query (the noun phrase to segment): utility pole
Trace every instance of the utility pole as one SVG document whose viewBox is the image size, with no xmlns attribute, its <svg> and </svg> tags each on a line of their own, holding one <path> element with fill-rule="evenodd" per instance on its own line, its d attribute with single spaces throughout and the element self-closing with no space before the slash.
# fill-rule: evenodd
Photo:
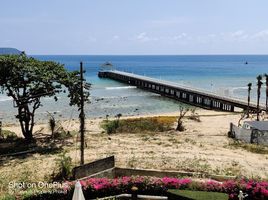
<svg viewBox="0 0 268 200">
<path fill-rule="evenodd" d="M 83 68 L 83 64 L 84 63 L 80 62 L 80 94 L 80 117 L 80 132 L 81 136 L 80 140 L 81 146 L 81 154 L 80 165 L 84 165 L 84 136 L 85 122 L 84 105 L 84 90 L 83 92 L 84 83 L 83 72 L 84 74 Z"/>
</svg>

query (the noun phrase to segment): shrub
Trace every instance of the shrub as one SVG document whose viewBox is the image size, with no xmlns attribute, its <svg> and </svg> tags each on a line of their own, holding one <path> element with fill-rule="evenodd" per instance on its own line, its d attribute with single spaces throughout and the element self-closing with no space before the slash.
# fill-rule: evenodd
<svg viewBox="0 0 268 200">
<path fill-rule="evenodd" d="M 183 124 L 183 119 L 189 110 L 189 108 L 185 108 L 181 106 L 179 109 L 179 113 L 180 111 L 177 121 L 177 126 L 176 130 L 181 132 L 185 130 L 185 128 Z"/>
<path fill-rule="evenodd" d="M 13 141 L 17 139 L 18 138 L 15 132 L 14 132 L 7 130 L 2 130 L 0 133 L 0 140 Z"/>
<path fill-rule="evenodd" d="M 196 109 L 194 108 L 189 111 L 191 111 L 191 115 L 189 117 L 190 120 L 195 120 L 193 121 L 201 122 L 200 117 L 198 114 L 197 112 L 196 114 Z"/>
<path fill-rule="evenodd" d="M 72 174 L 72 161 L 71 157 L 66 155 L 66 152 L 62 152 L 56 160 L 56 168 L 51 176 L 52 181 L 59 181 L 66 180 L 70 178 L 71 178 Z"/>
<path fill-rule="evenodd" d="M 117 133 L 116 132 L 119 126 L 119 122 L 116 120 L 112 120 L 114 121 L 109 121 L 107 122 L 102 126 L 105 130 L 107 134 Z"/>
<path fill-rule="evenodd" d="M 8 194 L 6 195 L 1 197 L 0 195 L 0 200 L 16 200 L 16 197 L 14 195 Z"/>
<path fill-rule="evenodd" d="M 145 118 L 125 119 L 121 119 L 120 121 L 116 120 L 109 121 L 105 120 L 103 121 L 101 126 L 103 127 L 108 134 L 119 132 L 117 133 L 125 133 L 123 132 L 130 133 L 151 132 L 162 132 L 166 131 L 171 130 L 175 120 L 175 118 L 171 117 L 147 117 L 149 118 Z"/>
<path fill-rule="evenodd" d="M 167 195 L 168 189 L 188 190 L 194 190 L 225 193 L 228 194 L 230 200 L 237 200 L 240 189 L 241 190 L 249 195 L 248 199 L 253 200 L 266 200 L 268 197 L 268 182 L 264 181 L 244 180 L 229 180 L 221 183 L 216 181 L 199 182 L 195 182 L 190 179 L 184 179 L 164 177 L 165 178 L 143 177 L 123 177 L 119 178 L 112 179 L 104 178 L 91 178 L 80 181 L 86 199 L 89 198 L 96 198 L 115 195 L 123 193 L 131 193 L 131 188 L 134 186 L 138 188 L 138 194 L 157 195 Z M 28 199 L 69 199 L 73 192 L 75 184 L 75 181 L 71 182 L 66 182 L 66 189 L 65 187 L 66 194 L 59 197 L 59 192 L 52 194 L 54 193 L 36 195 L 36 196 Z"/>
</svg>

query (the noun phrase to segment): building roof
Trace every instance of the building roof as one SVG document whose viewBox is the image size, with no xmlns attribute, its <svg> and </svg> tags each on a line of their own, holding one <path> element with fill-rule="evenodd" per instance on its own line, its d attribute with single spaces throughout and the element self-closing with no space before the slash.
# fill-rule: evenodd
<svg viewBox="0 0 268 200">
<path fill-rule="evenodd" d="M 244 123 L 248 124 L 251 128 L 256 129 L 262 131 L 268 131 L 268 121 L 245 121 Z"/>
</svg>

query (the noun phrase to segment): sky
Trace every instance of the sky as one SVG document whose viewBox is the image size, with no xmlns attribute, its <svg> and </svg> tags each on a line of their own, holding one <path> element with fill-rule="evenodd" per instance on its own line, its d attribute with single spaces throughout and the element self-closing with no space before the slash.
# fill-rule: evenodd
<svg viewBox="0 0 268 200">
<path fill-rule="evenodd" d="M 0 47 L 14 47 L 33 55 L 120 55 L 155 55 L 234 54 L 268 54 L 268 0 L 262 0 L 43 0 L 0 0 Z"/>
</svg>

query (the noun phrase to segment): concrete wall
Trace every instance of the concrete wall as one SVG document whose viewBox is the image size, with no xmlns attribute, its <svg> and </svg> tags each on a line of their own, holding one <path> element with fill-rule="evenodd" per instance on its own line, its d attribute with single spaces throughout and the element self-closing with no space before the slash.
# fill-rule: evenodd
<svg viewBox="0 0 268 200">
<path fill-rule="evenodd" d="M 140 169 L 122 168 L 115 168 L 115 174 L 117 177 L 130 176 L 143 176 L 160 177 L 171 177 L 186 176 L 193 176 L 193 173 L 189 172 L 190 173 L 186 172 L 170 171 L 153 170 L 145 169 Z"/>
<path fill-rule="evenodd" d="M 141 176 L 160 177 L 204 177 L 219 181 L 222 181 L 237 178 L 234 176 L 223 176 L 219 175 L 207 174 L 195 172 L 191 172 L 171 171 L 151 170 L 147 169 L 139 169 L 123 168 L 119 168 L 115 167 L 115 168 L 108 169 L 79 179 L 81 180 L 91 178 L 103 178 L 103 177 L 107 178 L 111 178 L 127 176 Z"/>
<path fill-rule="evenodd" d="M 108 169 L 94 174 L 81 178 L 78 179 L 81 180 L 82 180 L 90 178 L 107 178 L 112 179 L 116 177 L 117 177 L 115 173 L 115 168 L 110 168 L 112 169 Z"/>
<path fill-rule="evenodd" d="M 231 123 L 230 128 L 231 130 L 230 131 L 233 137 L 233 138 L 244 141 L 248 143 L 251 143 L 252 131 L 252 130 L 245 129 L 237 126 Z"/>
<path fill-rule="evenodd" d="M 207 174 L 195 172 L 174 171 L 163 171 L 159 170 L 141 169 L 121 168 L 117 168 L 117 166 L 114 170 L 115 177 L 132 176 L 140 176 L 161 177 L 205 177 L 220 181 L 229 180 L 229 179 L 233 179 L 236 177 L 234 176 L 223 176 L 219 175 Z"/>
<path fill-rule="evenodd" d="M 73 171 L 73 175 L 74 179 L 79 179 L 103 172 L 103 171 L 111 169 L 115 167 L 115 160 L 114 156 L 113 156 L 106 158 L 80 166 L 74 168 Z"/>
<path fill-rule="evenodd" d="M 236 139 L 241 140 L 248 143 L 252 143 L 264 145 L 268 145 L 268 131 L 263 131 L 251 130 L 240 127 L 237 126 L 231 123 L 230 126 L 231 137 L 235 138 Z"/>
</svg>

